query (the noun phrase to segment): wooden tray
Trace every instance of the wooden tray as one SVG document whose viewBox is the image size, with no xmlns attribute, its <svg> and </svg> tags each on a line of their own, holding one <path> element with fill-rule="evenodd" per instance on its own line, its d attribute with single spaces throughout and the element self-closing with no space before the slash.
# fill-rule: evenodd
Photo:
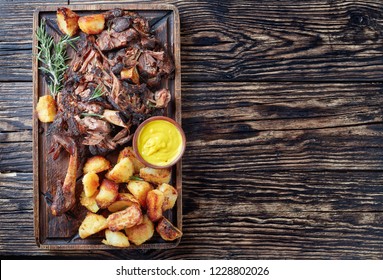
<svg viewBox="0 0 383 280">
<path fill-rule="evenodd" d="M 113 249 L 117 248 L 101 244 L 102 236 L 93 236 L 83 240 L 76 237 L 77 232 L 83 218 L 82 206 L 77 206 L 68 214 L 58 217 L 51 215 L 45 194 L 55 193 L 57 179 L 63 180 L 67 169 L 68 157 L 64 152 L 55 162 L 47 152 L 50 142 L 46 134 L 47 129 L 49 125 L 40 123 L 34 113 L 33 122 L 33 154 L 34 184 L 34 229 L 37 245 L 45 249 L 85 250 L 94 249 L 101 250 Z M 135 11 L 149 19 L 156 36 L 173 55 L 175 64 L 175 72 L 174 79 L 169 79 L 165 82 L 171 93 L 172 97 L 168 107 L 167 115 L 181 124 L 181 112 L 180 69 L 180 26 L 178 10 L 173 5 L 163 4 L 115 4 L 113 5 L 80 5 L 66 6 L 81 15 L 101 12 L 117 8 L 125 10 Z M 34 109 L 39 97 L 48 94 L 48 90 L 41 74 L 38 70 L 39 63 L 36 57 L 37 51 L 37 40 L 35 34 L 42 17 L 55 21 L 57 7 L 41 7 L 34 12 L 33 27 L 33 78 L 34 84 L 33 91 Z M 182 230 L 182 166 L 180 161 L 172 170 L 172 184 L 177 188 L 179 195 L 176 206 L 164 214 L 172 223 Z M 156 232 L 151 240 L 139 246 L 132 245 L 126 249 L 165 249 L 177 246 L 180 241 L 179 239 L 172 242 L 164 242 Z M 54 29 L 47 27 L 47 31 L 54 36 L 58 36 Z"/>
</svg>

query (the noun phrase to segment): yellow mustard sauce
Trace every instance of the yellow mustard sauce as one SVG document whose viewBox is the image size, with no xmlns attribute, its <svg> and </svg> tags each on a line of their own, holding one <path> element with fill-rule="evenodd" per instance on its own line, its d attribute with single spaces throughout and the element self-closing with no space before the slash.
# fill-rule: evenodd
<svg viewBox="0 0 383 280">
<path fill-rule="evenodd" d="M 177 158 L 182 150 L 182 138 L 181 134 L 177 128 L 171 123 L 167 121 L 163 120 L 155 120 L 146 124 L 142 129 L 139 134 L 137 141 L 137 147 L 143 159 L 152 164 L 158 166 L 166 166 Z"/>
</svg>

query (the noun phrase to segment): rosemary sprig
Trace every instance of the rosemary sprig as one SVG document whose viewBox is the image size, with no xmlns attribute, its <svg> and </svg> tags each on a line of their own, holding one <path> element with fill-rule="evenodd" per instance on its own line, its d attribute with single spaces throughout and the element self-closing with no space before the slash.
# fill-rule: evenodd
<svg viewBox="0 0 383 280">
<path fill-rule="evenodd" d="M 46 31 L 45 25 L 47 24 L 43 18 L 39 27 L 36 32 L 36 36 L 39 44 L 38 43 L 37 49 L 39 50 L 37 56 L 38 60 L 42 62 L 45 65 L 38 68 L 47 74 L 48 81 L 47 79 L 48 87 L 52 95 L 54 98 L 61 89 L 62 89 L 63 85 L 64 74 L 67 68 L 66 61 L 68 58 L 66 54 L 66 47 L 69 43 L 69 45 L 73 46 L 73 44 L 79 37 L 71 38 L 67 35 L 63 36 L 59 41 L 60 42 L 55 43 L 53 37 L 49 35 Z"/>
<path fill-rule="evenodd" d="M 143 181 L 143 179 L 139 177 L 135 176 L 132 176 L 128 179 L 130 180 L 134 180 Z"/>
<path fill-rule="evenodd" d="M 90 100 L 95 99 L 104 95 L 105 93 L 106 92 L 102 90 L 102 86 L 100 85 L 98 85 L 95 89 L 92 95 L 89 99 Z"/>
<path fill-rule="evenodd" d="M 102 119 L 103 117 L 104 119 L 104 116 L 99 114 L 91 113 L 83 113 L 80 115 L 86 117 L 87 116 L 94 117 L 98 117 Z"/>
</svg>

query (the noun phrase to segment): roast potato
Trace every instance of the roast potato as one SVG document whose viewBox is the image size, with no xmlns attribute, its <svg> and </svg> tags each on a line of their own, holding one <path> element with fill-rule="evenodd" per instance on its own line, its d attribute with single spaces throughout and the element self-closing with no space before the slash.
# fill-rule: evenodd
<svg viewBox="0 0 383 280">
<path fill-rule="evenodd" d="M 111 166 L 109 161 L 105 158 L 101 156 L 93 156 L 87 160 L 84 166 L 83 171 L 84 174 L 91 172 L 97 173 L 110 169 Z"/>
<path fill-rule="evenodd" d="M 169 183 L 171 178 L 171 173 L 170 169 L 156 169 L 148 167 L 145 167 L 140 169 L 140 174 L 139 172 L 140 177 L 146 181 L 153 183 L 158 185 L 164 183 Z"/>
<path fill-rule="evenodd" d="M 71 36 L 75 35 L 78 31 L 78 24 L 79 16 L 74 12 L 68 8 L 62 7 L 57 9 L 57 21 L 59 29 L 65 34 L 69 36 Z"/>
<path fill-rule="evenodd" d="M 103 244 L 117 247 L 129 247 L 130 245 L 128 238 L 124 233 L 120 232 L 119 231 L 115 232 L 112 231 L 107 229 L 106 231 L 105 229 L 105 238 L 107 239 L 102 240 L 102 242 Z"/>
<path fill-rule="evenodd" d="M 79 28 L 85 33 L 89 35 L 95 35 L 100 33 L 103 31 L 105 24 L 105 18 L 103 14 L 96 14 L 94 15 L 89 15 L 80 17 L 78 21 Z"/>
<path fill-rule="evenodd" d="M 168 241 L 172 241 L 182 236 L 182 232 L 176 227 L 168 220 L 164 217 L 162 217 L 159 221 L 157 226 L 156 229 L 157 233 L 165 240 Z"/>
<path fill-rule="evenodd" d="M 160 191 L 157 189 L 148 192 L 146 200 L 147 208 L 147 214 L 150 220 L 154 222 L 155 221 L 159 220 L 162 216 L 163 213 L 162 208 L 164 201 L 164 194 Z"/>
<path fill-rule="evenodd" d="M 97 190 L 97 189 L 99 186 L 99 178 L 97 174 L 93 172 L 90 172 L 85 174 L 82 180 L 84 191 L 86 197 L 92 197 Z"/>
<path fill-rule="evenodd" d="M 135 180 L 131 180 L 127 185 L 127 187 L 128 189 L 139 202 L 142 208 L 146 209 L 146 199 L 148 192 L 152 190 L 153 188 L 148 182 Z"/>
<path fill-rule="evenodd" d="M 154 226 L 153 222 L 149 219 L 147 215 L 144 215 L 142 223 L 129 228 L 125 228 L 125 232 L 131 242 L 132 242 L 136 245 L 141 245 L 152 237 L 154 233 Z"/>
<path fill-rule="evenodd" d="M 36 106 L 36 110 L 37 114 L 39 120 L 44 123 L 53 122 L 57 112 L 55 99 L 50 95 L 46 95 L 40 97 L 38 102 Z"/>
<path fill-rule="evenodd" d="M 140 77 L 138 72 L 136 68 L 136 66 L 133 67 L 129 69 L 123 69 L 120 74 L 122 80 L 129 80 L 135 84 L 139 84 L 140 82 Z"/>
<path fill-rule="evenodd" d="M 133 164 L 129 158 L 124 158 L 114 166 L 106 175 L 107 178 L 117 183 L 129 182 L 130 178 L 133 174 L 134 170 Z"/>
<path fill-rule="evenodd" d="M 117 199 L 119 186 L 114 182 L 107 179 L 104 179 L 101 184 L 99 193 L 97 195 L 95 199 L 96 199 L 97 204 L 101 209 L 105 209 L 109 206 Z"/>
<path fill-rule="evenodd" d="M 90 211 L 94 213 L 98 212 L 99 208 L 100 209 L 96 201 L 96 197 L 98 193 L 98 191 L 91 197 L 87 197 L 85 193 L 86 192 L 82 192 L 80 198 L 80 203 Z"/>
<path fill-rule="evenodd" d="M 162 192 L 164 195 L 164 201 L 162 206 L 162 210 L 165 211 L 173 208 L 176 202 L 178 195 L 178 193 L 176 189 L 172 186 L 168 184 L 164 183 L 158 187 L 158 190 Z"/>
<path fill-rule="evenodd" d="M 124 210 L 113 213 L 107 217 L 107 224 L 108 228 L 112 231 L 117 231 L 134 226 L 141 223 L 143 218 L 142 213 L 140 208 L 137 204 L 133 204 L 133 205 L 129 207 Z"/>
<path fill-rule="evenodd" d="M 114 212 L 120 211 L 125 209 L 135 204 L 139 205 L 139 203 L 137 199 L 131 194 L 127 193 L 119 193 L 115 202 L 112 203 L 108 208 L 109 211 L 113 213 Z"/>
<path fill-rule="evenodd" d="M 145 165 L 137 159 L 137 157 L 132 147 L 125 147 L 119 154 L 117 162 L 126 157 L 130 159 L 132 161 L 134 168 L 134 174 L 138 174 L 140 171 L 140 169 L 145 167 Z"/>
<path fill-rule="evenodd" d="M 83 239 L 100 231 L 107 228 L 107 219 L 100 215 L 95 214 L 89 212 L 83 221 L 79 228 L 79 236 Z"/>
</svg>

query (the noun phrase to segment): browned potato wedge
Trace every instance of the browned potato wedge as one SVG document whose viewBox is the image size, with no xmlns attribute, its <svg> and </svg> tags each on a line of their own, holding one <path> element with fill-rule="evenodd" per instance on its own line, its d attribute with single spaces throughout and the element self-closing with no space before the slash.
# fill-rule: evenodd
<svg viewBox="0 0 383 280">
<path fill-rule="evenodd" d="M 118 162 L 123 158 L 127 157 L 128 158 L 132 161 L 134 168 L 134 174 L 138 174 L 140 171 L 140 169 L 145 167 L 145 165 L 137 159 L 136 155 L 132 147 L 127 147 L 123 149 L 119 154 L 117 162 Z"/>
<path fill-rule="evenodd" d="M 130 228 L 125 229 L 125 233 L 126 233 L 130 241 L 134 243 L 136 245 L 141 245 L 152 237 L 154 233 L 154 226 L 153 222 L 149 219 L 147 215 L 144 215 L 142 224 L 136 225 Z"/>
<path fill-rule="evenodd" d="M 140 177 L 144 179 L 144 180 L 158 185 L 164 183 L 169 183 L 171 178 L 171 173 L 170 169 L 155 169 L 147 167 L 140 169 Z"/>
<path fill-rule="evenodd" d="M 84 166 L 83 171 L 84 174 L 91 172 L 97 173 L 110 169 L 111 166 L 109 161 L 105 158 L 101 156 L 93 156 L 87 160 Z"/>
<path fill-rule="evenodd" d="M 104 179 L 101 184 L 99 193 L 98 194 L 95 198 L 98 206 L 103 209 L 107 208 L 109 206 L 117 199 L 119 186 L 114 182 L 107 179 Z"/>
<path fill-rule="evenodd" d="M 83 239 L 100 231 L 107 228 L 107 219 L 100 215 L 95 214 L 89 212 L 83 221 L 79 228 L 79 236 Z"/>
<path fill-rule="evenodd" d="M 165 211 L 173 208 L 176 202 L 178 195 L 178 193 L 176 189 L 172 186 L 168 184 L 164 183 L 157 188 L 164 194 L 164 202 L 162 206 L 162 210 Z"/>
<path fill-rule="evenodd" d="M 71 36 L 72 36 L 76 34 L 78 30 L 78 23 L 79 17 L 76 13 L 69 9 L 69 8 L 62 7 L 57 9 L 57 21 L 59 29 L 65 34 Z"/>
<path fill-rule="evenodd" d="M 147 214 L 149 218 L 151 221 L 155 221 L 159 220 L 162 216 L 163 213 L 162 208 L 164 201 L 164 194 L 160 191 L 158 189 L 154 189 L 156 190 L 149 191 L 147 195 L 146 201 L 147 205 Z"/>
<path fill-rule="evenodd" d="M 105 239 L 103 240 L 102 241 L 103 244 L 118 247 L 129 247 L 130 245 L 128 238 L 124 233 L 118 231 L 116 232 L 111 231 L 107 229 L 105 232 L 106 241 Z"/>
<path fill-rule="evenodd" d="M 135 204 L 123 210 L 116 212 L 108 216 L 107 221 L 108 228 L 112 231 L 117 231 L 134 226 L 141 223 L 143 218 L 142 213 L 140 207 L 136 204 Z"/>
<path fill-rule="evenodd" d="M 89 15 L 80 17 L 78 21 L 78 24 L 81 30 L 85 33 L 89 35 L 93 35 L 101 33 L 103 31 L 105 24 L 105 18 L 103 14 L 97 14 L 93 15 Z"/>
<path fill-rule="evenodd" d="M 123 210 L 135 204 L 139 205 L 139 203 L 137 199 L 131 194 L 127 193 L 119 193 L 117 198 L 116 201 L 111 204 L 108 208 L 109 211 L 113 213 L 119 211 Z"/>
<path fill-rule="evenodd" d="M 120 74 L 121 75 L 121 79 L 125 80 L 129 80 L 135 84 L 139 84 L 140 82 L 140 77 L 138 72 L 135 66 L 129 69 L 123 69 Z"/>
<path fill-rule="evenodd" d="M 182 232 L 176 227 L 168 220 L 164 217 L 162 217 L 159 222 L 156 228 L 157 233 L 165 240 L 168 241 L 172 241 L 182 236 Z"/>
<path fill-rule="evenodd" d="M 96 197 L 98 193 L 98 191 L 91 197 L 87 197 L 85 193 L 86 192 L 82 192 L 80 198 L 80 203 L 90 211 L 94 213 L 95 213 L 100 209 L 96 201 Z"/>
<path fill-rule="evenodd" d="M 53 122 L 57 112 L 56 106 L 56 102 L 52 96 L 50 95 L 46 95 L 40 97 L 38 102 L 36 106 L 36 110 L 37 114 L 39 120 L 44 123 Z"/>
<path fill-rule="evenodd" d="M 97 174 L 93 172 L 90 172 L 85 174 L 82 180 L 84 189 L 85 196 L 88 197 L 92 197 L 97 190 L 97 189 L 99 186 L 99 178 Z"/>
<path fill-rule="evenodd" d="M 130 178 L 133 174 L 134 170 L 133 164 L 129 158 L 124 158 L 114 166 L 112 170 L 109 171 L 106 175 L 107 178 L 117 183 L 129 182 Z"/>
<path fill-rule="evenodd" d="M 144 181 L 132 180 L 127 184 L 127 188 L 139 202 L 142 208 L 143 207 L 145 210 L 146 206 L 146 199 L 148 192 L 152 190 L 153 188 L 149 183 Z"/>
</svg>

